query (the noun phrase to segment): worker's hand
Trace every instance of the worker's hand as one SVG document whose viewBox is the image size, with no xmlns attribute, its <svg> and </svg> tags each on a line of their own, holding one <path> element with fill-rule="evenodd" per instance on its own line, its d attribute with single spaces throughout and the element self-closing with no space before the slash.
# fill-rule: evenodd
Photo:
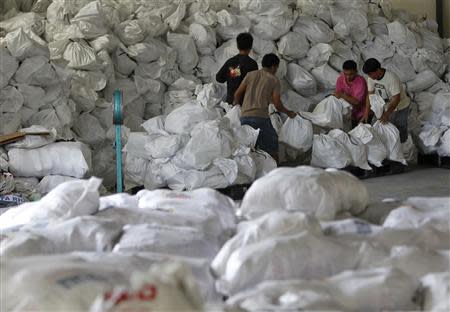
<svg viewBox="0 0 450 312">
<path fill-rule="evenodd" d="M 381 117 L 380 119 L 381 123 L 385 124 L 389 122 L 390 116 L 391 113 L 389 111 L 385 111 Z"/>
<path fill-rule="evenodd" d="M 364 114 L 360 120 L 359 122 L 362 123 L 367 123 L 369 118 L 369 113 L 367 112 L 368 113 L 364 113 Z"/>
<path fill-rule="evenodd" d="M 294 118 L 297 116 L 297 113 L 292 111 L 288 111 L 287 115 L 289 116 L 287 117 Z"/>
<path fill-rule="evenodd" d="M 339 99 L 344 98 L 345 94 L 341 92 L 334 92 L 333 95 L 334 96 Z"/>
</svg>

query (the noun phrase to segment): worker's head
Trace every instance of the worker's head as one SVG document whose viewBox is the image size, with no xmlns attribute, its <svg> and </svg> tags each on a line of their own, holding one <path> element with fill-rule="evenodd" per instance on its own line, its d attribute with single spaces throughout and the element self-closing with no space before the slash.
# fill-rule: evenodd
<svg viewBox="0 0 450 312">
<path fill-rule="evenodd" d="M 241 54 L 242 53 L 249 54 L 252 48 L 253 44 L 253 38 L 251 34 L 249 33 L 241 33 L 237 36 L 236 40 L 237 44 L 237 47 Z"/>
<path fill-rule="evenodd" d="M 381 67 L 381 65 L 379 61 L 373 58 L 367 59 L 363 67 L 363 72 L 368 75 L 371 79 L 375 80 L 379 80 L 383 77 L 384 73 Z"/>
<path fill-rule="evenodd" d="M 280 62 L 280 60 L 276 54 L 271 53 L 264 55 L 264 56 L 262 60 L 262 67 L 264 68 L 273 74 L 274 74 L 277 72 Z"/>
<path fill-rule="evenodd" d="M 343 73 L 347 82 L 352 82 L 357 76 L 357 65 L 355 61 L 351 60 L 348 60 L 343 63 Z"/>
</svg>

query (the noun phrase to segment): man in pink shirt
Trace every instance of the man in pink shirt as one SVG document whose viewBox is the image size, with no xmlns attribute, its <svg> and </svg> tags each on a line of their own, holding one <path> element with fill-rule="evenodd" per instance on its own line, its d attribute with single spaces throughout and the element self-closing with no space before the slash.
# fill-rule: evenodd
<svg viewBox="0 0 450 312">
<path fill-rule="evenodd" d="M 343 65 L 343 72 L 337 80 L 336 84 L 336 88 L 334 96 L 340 99 L 344 99 L 345 100 L 352 105 L 352 127 L 356 127 L 359 122 L 367 122 L 367 120 L 363 120 L 366 107 L 367 85 L 365 79 L 357 73 L 357 63 L 351 60 L 346 60 Z"/>
</svg>

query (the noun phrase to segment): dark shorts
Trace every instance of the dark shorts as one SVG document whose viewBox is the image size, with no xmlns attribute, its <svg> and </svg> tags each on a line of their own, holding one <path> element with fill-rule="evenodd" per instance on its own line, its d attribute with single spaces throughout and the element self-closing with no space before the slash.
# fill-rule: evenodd
<svg viewBox="0 0 450 312">
<path fill-rule="evenodd" d="M 409 108 L 411 107 L 409 107 L 402 109 L 403 110 L 393 112 L 390 117 L 390 122 L 396 126 L 400 133 L 400 139 L 401 143 L 403 143 L 407 141 L 408 137 L 408 126 Z"/>
<path fill-rule="evenodd" d="M 256 143 L 256 147 L 270 154 L 278 153 L 278 136 L 275 130 L 272 125 L 270 118 L 252 117 L 241 117 L 241 125 L 248 125 L 255 129 L 261 129 Z"/>
</svg>

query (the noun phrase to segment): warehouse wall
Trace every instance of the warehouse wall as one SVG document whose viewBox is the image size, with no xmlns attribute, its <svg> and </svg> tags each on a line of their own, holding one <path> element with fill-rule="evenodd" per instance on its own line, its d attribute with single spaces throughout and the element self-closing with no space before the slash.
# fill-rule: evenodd
<svg viewBox="0 0 450 312">
<path fill-rule="evenodd" d="M 421 16 L 425 16 L 432 19 L 436 19 L 436 0 L 392 0 L 393 6 L 395 8 L 404 9 L 414 14 Z M 444 36 L 450 37 L 450 0 L 444 0 Z"/>
</svg>

